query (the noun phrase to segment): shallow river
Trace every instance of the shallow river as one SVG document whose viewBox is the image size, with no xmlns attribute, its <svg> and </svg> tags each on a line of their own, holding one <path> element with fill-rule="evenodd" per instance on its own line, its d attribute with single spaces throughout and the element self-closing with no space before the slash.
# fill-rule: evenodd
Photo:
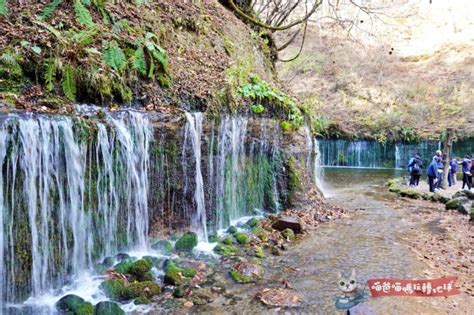
<svg viewBox="0 0 474 315">
<path fill-rule="evenodd" d="M 418 259 L 403 242 L 402 236 L 414 228 L 427 228 L 423 222 L 414 224 L 405 219 L 407 210 L 397 210 L 393 207 L 396 201 L 393 195 L 388 193 L 385 184 L 389 178 L 400 175 L 400 171 L 356 169 L 334 169 L 325 169 L 325 182 L 332 195 L 331 201 L 355 211 L 351 217 L 321 225 L 315 230 L 292 246 L 281 257 L 271 257 L 267 261 L 270 267 L 265 281 L 254 286 L 242 286 L 233 288 L 242 296 L 249 296 L 265 287 L 282 287 L 281 281 L 287 279 L 292 287 L 303 296 L 304 303 L 301 309 L 286 310 L 286 313 L 327 314 L 337 313 L 334 304 L 334 297 L 339 294 L 337 286 L 338 279 L 337 273 L 355 269 L 362 289 L 368 278 L 389 277 L 411 279 L 425 279 L 424 273 L 429 267 Z M 358 307 L 352 314 L 445 314 L 449 303 L 461 303 L 465 297 L 437 298 L 391 297 L 373 298 Z M 244 297 L 244 300 L 221 306 L 209 306 L 210 313 L 228 312 L 249 314 L 256 313 L 283 313 L 285 310 L 268 310 L 256 302 Z M 424 211 L 420 206 L 407 204 L 410 211 Z M 467 312 L 459 310 L 459 315 Z"/>
</svg>

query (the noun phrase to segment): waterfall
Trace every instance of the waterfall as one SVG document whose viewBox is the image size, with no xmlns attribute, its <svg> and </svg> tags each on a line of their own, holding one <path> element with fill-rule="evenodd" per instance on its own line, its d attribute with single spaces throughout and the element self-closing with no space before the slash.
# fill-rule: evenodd
<svg viewBox="0 0 474 315">
<path fill-rule="evenodd" d="M 241 182 L 243 174 L 239 173 L 239 168 L 244 166 L 245 161 L 244 156 L 245 152 L 244 150 L 247 120 L 246 118 L 238 117 L 226 117 L 222 119 L 219 130 L 217 150 L 216 183 L 216 222 L 218 229 L 222 229 L 228 225 L 233 220 L 241 216 L 244 207 L 242 198 L 244 197 L 239 190 L 239 182 Z"/>
<path fill-rule="evenodd" d="M 208 241 L 206 208 L 204 194 L 204 186 L 201 165 L 201 148 L 202 126 L 203 116 L 202 118 L 202 113 L 186 113 L 187 124 L 186 127 L 186 137 L 191 138 L 191 144 L 195 162 L 195 184 L 194 199 L 196 211 L 192 217 L 191 229 L 197 232 L 201 240 L 205 242 Z"/>
<path fill-rule="evenodd" d="M 137 246 L 146 247 L 149 221 L 147 204 L 148 188 L 148 153 L 152 132 L 148 121 L 141 113 L 130 111 L 107 116 L 106 122 L 97 124 L 97 130 L 86 127 L 81 120 L 71 117 L 57 117 L 42 115 L 7 115 L 0 124 L 0 160 L 4 172 L 0 179 L 0 300 L 13 302 L 26 298 L 29 294 L 38 295 L 63 284 L 69 274 L 75 275 L 93 267 L 93 262 L 106 255 L 116 254 L 118 250 Z"/>
</svg>

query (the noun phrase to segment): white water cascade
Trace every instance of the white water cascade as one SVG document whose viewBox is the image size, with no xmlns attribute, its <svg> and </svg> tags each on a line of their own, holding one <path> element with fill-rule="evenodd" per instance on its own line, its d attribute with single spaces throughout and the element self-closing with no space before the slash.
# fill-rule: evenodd
<svg viewBox="0 0 474 315">
<path fill-rule="evenodd" d="M 206 208 L 204 194 L 204 186 L 201 165 L 201 148 L 202 126 L 203 118 L 202 113 L 186 113 L 187 124 L 186 127 L 186 139 L 190 138 L 195 162 L 195 183 L 194 199 L 196 211 L 194 215 L 192 216 L 191 229 L 197 233 L 201 241 L 207 242 L 208 241 Z"/>
<path fill-rule="evenodd" d="M 23 115 L 7 114 L 0 123 L 0 163 L 3 167 L 3 175 L 0 180 L 0 300 L 13 302 L 24 299 L 29 295 L 37 296 L 60 286 L 69 279 L 69 275 L 77 275 L 93 267 L 93 262 L 106 255 L 111 255 L 120 250 L 138 246 L 146 248 L 149 222 L 147 205 L 148 187 L 148 148 L 152 135 L 150 123 L 142 114 L 132 111 L 124 111 L 107 117 L 104 122 L 96 123 L 96 128 L 87 128 L 85 122 L 77 118 L 27 114 Z"/>
</svg>

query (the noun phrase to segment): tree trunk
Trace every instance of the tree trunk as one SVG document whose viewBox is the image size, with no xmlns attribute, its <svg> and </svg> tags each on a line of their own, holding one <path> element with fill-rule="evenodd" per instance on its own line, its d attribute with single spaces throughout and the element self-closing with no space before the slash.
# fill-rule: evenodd
<svg viewBox="0 0 474 315">
<path fill-rule="evenodd" d="M 453 128 L 448 128 L 447 131 L 447 136 L 445 144 L 443 150 L 443 157 L 445 162 L 444 165 L 442 188 L 445 189 L 448 187 L 448 180 L 450 160 L 451 160 L 452 143 L 454 135 L 454 131 Z"/>
</svg>

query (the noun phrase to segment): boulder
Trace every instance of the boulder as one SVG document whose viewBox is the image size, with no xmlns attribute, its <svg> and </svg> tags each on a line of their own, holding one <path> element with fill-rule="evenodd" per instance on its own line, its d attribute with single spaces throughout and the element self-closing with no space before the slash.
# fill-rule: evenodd
<svg viewBox="0 0 474 315">
<path fill-rule="evenodd" d="M 457 210 L 461 213 L 466 214 L 470 214 L 471 209 L 473 202 L 474 201 L 472 201 L 466 197 L 457 197 L 459 198 L 454 198 L 447 202 L 446 205 L 446 209 L 449 210 Z"/>
<path fill-rule="evenodd" d="M 234 236 L 238 243 L 242 245 L 248 244 L 250 240 L 248 235 L 244 233 L 235 233 Z"/>
<path fill-rule="evenodd" d="M 196 233 L 192 232 L 187 232 L 187 233 L 182 236 L 182 237 L 178 239 L 175 245 L 175 249 L 178 251 L 183 252 L 188 252 L 188 253 L 192 251 L 194 247 L 196 247 L 198 243 L 198 238 Z"/>
<path fill-rule="evenodd" d="M 474 200 L 474 193 L 473 191 L 465 190 L 460 190 L 454 194 L 452 198 L 455 199 L 453 198 L 465 197 L 471 200 Z"/>
<path fill-rule="evenodd" d="M 100 264 L 106 268 L 112 267 L 114 263 L 115 259 L 114 258 L 109 256 L 110 257 L 105 257 L 102 262 L 102 263 Z"/>
<path fill-rule="evenodd" d="M 118 304 L 113 302 L 107 301 L 102 301 L 97 304 L 95 308 L 94 315 L 125 315 L 125 313 Z"/>
<path fill-rule="evenodd" d="M 129 267 L 129 270 L 130 274 L 134 275 L 138 281 L 150 281 L 154 278 L 153 277 L 150 271 L 152 267 L 152 263 L 149 261 L 145 259 L 141 259 L 136 261 Z"/>
<path fill-rule="evenodd" d="M 64 312 L 70 312 L 75 313 L 81 306 L 81 305 L 85 303 L 84 299 L 78 296 L 73 294 L 70 294 L 65 296 L 58 300 L 55 305 L 58 310 Z"/>
<path fill-rule="evenodd" d="M 298 217 L 294 217 L 282 216 L 283 217 L 280 217 L 273 223 L 272 227 L 277 230 L 282 231 L 286 229 L 291 229 L 295 233 L 302 233 L 304 230 L 304 226 L 302 222 Z"/>
<path fill-rule="evenodd" d="M 232 266 L 230 273 L 231 278 L 236 282 L 241 283 L 253 283 L 258 281 L 262 279 L 264 274 L 264 270 L 262 266 L 246 262 L 238 262 Z"/>
<path fill-rule="evenodd" d="M 213 251 L 218 254 L 224 256 L 231 256 L 236 254 L 239 250 L 236 246 L 232 245 L 230 245 L 218 244 L 218 245 L 214 247 Z"/>
<path fill-rule="evenodd" d="M 131 259 L 130 255 L 129 255 L 125 253 L 120 253 L 115 256 L 115 257 L 118 261 L 122 261 L 129 260 Z"/>
<path fill-rule="evenodd" d="M 144 282 L 136 282 L 128 285 L 124 293 L 124 298 L 127 300 L 141 298 L 141 299 L 145 298 L 150 299 L 154 296 L 161 294 L 161 289 L 159 285 L 151 281 L 146 281 Z"/>
<path fill-rule="evenodd" d="M 108 279 L 101 283 L 100 288 L 104 291 L 105 295 L 113 300 L 121 300 L 124 294 L 125 290 L 125 281 L 122 279 Z"/>
</svg>

